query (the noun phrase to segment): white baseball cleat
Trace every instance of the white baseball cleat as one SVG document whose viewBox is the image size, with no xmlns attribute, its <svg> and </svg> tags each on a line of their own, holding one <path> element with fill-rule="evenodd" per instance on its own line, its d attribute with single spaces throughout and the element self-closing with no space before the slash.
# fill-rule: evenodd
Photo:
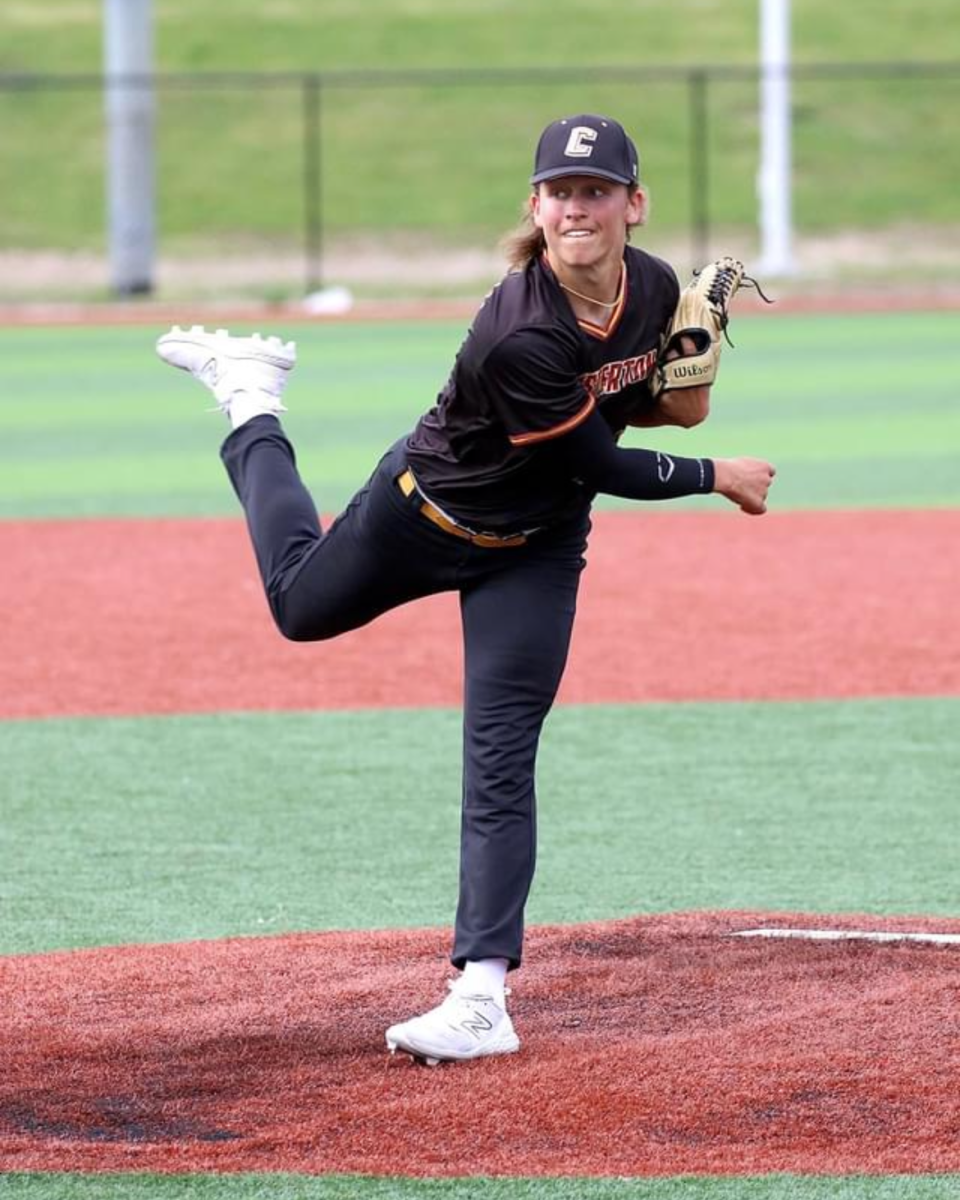
<svg viewBox="0 0 960 1200">
<path fill-rule="evenodd" d="M 296 344 L 276 337 L 263 338 L 258 334 L 249 337 L 231 336 L 226 329 L 208 333 L 203 326 L 194 326 L 188 330 L 174 327 L 157 341 L 157 353 L 167 363 L 188 372 L 210 389 L 217 400 L 219 409 L 234 420 L 241 414 L 231 409 L 243 409 L 243 419 L 264 413 L 274 414 L 285 411 L 281 397 L 296 360 Z"/>
<path fill-rule="evenodd" d="M 492 1055 L 513 1053 L 519 1051 L 520 1043 L 506 1009 L 489 995 L 460 994 L 458 981 L 450 981 L 450 993 L 440 1005 L 423 1015 L 390 1027 L 386 1032 L 386 1043 L 390 1052 L 403 1051 L 421 1065 L 436 1066 L 441 1062 L 469 1060 Z"/>
</svg>

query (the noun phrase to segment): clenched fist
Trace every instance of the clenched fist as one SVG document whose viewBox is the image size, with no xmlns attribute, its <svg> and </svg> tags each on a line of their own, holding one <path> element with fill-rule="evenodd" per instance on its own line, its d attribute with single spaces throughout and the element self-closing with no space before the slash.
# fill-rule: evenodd
<svg viewBox="0 0 960 1200">
<path fill-rule="evenodd" d="M 745 457 L 714 460 L 715 476 L 714 491 L 724 496 L 748 514 L 759 515 L 767 511 L 766 499 L 776 471 L 773 465 L 763 460 Z"/>
</svg>

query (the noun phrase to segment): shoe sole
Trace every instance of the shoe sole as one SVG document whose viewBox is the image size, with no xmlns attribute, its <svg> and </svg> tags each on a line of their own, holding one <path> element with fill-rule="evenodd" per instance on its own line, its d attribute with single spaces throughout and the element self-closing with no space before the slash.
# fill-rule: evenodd
<svg viewBox="0 0 960 1200">
<path fill-rule="evenodd" d="M 409 1055 L 417 1066 L 435 1067 L 443 1063 L 471 1061 L 481 1058 L 516 1053 L 521 1049 L 519 1039 L 515 1037 L 513 1041 L 488 1049 L 479 1048 L 474 1052 L 461 1055 L 451 1055 L 435 1054 L 418 1047 L 404 1044 L 399 1041 L 395 1042 L 387 1041 L 387 1047 L 392 1056 L 399 1052 Z"/>
</svg>

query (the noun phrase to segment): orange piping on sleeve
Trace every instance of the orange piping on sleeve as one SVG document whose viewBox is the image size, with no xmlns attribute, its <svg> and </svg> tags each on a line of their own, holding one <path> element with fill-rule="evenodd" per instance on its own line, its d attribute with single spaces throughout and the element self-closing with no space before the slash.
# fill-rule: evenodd
<svg viewBox="0 0 960 1200">
<path fill-rule="evenodd" d="M 561 436 L 573 429 L 586 420 L 596 406 L 596 400 L 593 394 L 589 394 L 586 404 L 579 412 L 559 425 L 548 430 L 512 435 L 508 439 L 512 446 L 522 446 L 552 439 Z"/>
</svg>

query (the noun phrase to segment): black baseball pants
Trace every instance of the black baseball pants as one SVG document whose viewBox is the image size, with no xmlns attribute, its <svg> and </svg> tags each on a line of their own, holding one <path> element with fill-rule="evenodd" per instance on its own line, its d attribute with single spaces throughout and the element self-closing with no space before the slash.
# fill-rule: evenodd
<svg viewBox="0 0 960 1200">
<path fill-rule="evenodd" d="M 342 514 L 323 533 L 314 504 L 297 472 L 293 449 L 274 416 L 261 416 L 248 421 L 228 437 L 220 453 L 245 513 L 268 603 L 280 632 L 294 641 L 322 640 L 363 625 L 391 608 L 431 593 L 456 590 L 460 597 L 465 660 L 460 890 L 451 960 L 461 969 L 466 961 L 503 956 L 514 968 L 521 962 L 524 910 L 535 867 L 536 831 L 534 772 L 541 727 L 554 699 L 566 662 L 589 523 L 587 506 L 575 519 L 531 536 L 525 546 L 483 548 L 447 533 L 419 514 L 417 496 L 405 497 L 396 481 L 406 467 L 402 441 L 390 449 Z"/>
</svg>

